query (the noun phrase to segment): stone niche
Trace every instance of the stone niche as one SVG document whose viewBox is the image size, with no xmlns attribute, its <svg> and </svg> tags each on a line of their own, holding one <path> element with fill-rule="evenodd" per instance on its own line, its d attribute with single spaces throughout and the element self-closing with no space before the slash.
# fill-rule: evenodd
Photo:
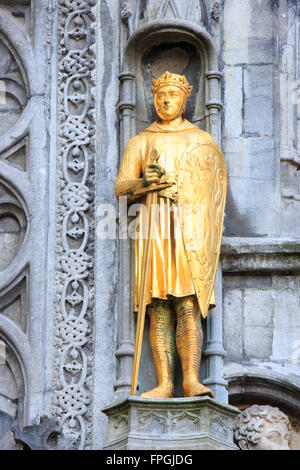
<svg viewBox="0 0 300 470">
<path fill-rule="evenodd" d="M 157 119 L 157 117 L 153 103 L 152 86 L 152 79 L 157 78 L 166 71 L 179 74 L 184 74 L 193 88 L 192 94 L 188 102 L 185 116 L 189 120 L 198 124 L 200 128 L 205 129 L 205 83 L 203 75 L 204 68 L 202 59 L 196 47 L 190 43 L 181 41 L 176 43 L 166 42 L 155 45 L 147 50 L 143 55 L 141 59 L 141 72 L 139 75 L 140 91 L 137 95 L 137 107 L 136 118 L 138 131 L 143 130 L 146 124 L 150 124 Z"/>
<path fill-rule="evenodd" d="M 184 74 L 193 88 L 192 94 L 188 101 L 185 117 L 196 124 L 205 131 L 206 126 L 205 117 L 205 69 L 203 52 L 193 44 L 187 41 L 170 41 L 170 39 L 150 46 L 140 56 L 137 70 L 136 79 L 137 86 L 136 93 L 136 110 L 135 115 L 136 133 L 141 132 L 148 126 L 158 118 L 153 103 L 152 86 L 152 79 L 157 78 L 167 70 L 172 73 Z M 138 388 L 139 394 L 156 385 L 156 378 L 149 341 L 149 319 L 146 317 L 144 339 Z M 181 364 L 178 359 L 176 363 L 175 380 L 175 396 L 179 397 L 183 396 Z M 205 376 L 205 359 L 202 360 L 201 375 Z"/>
<path fill-rule="evenodd" d="M 153 104 L 152 79 L 158 77 L 166 71 L 185 75 L 194 89 L 188 103 L 185 117 L 202 129 L 212 134 L 217 143 L 221 141 L 221 80 L 222 74 L 219 70 L 218 56 L 211 36 L 203 24 L 167 18 L 163 21 L 147 22 L 133 31 L 129 28 L 124 34 L 121 49 L 123 57 L 120 76 L 120 101 L 118 106 L 120 123 L 120 160 L 128 140 L 141 132 L 157 118 Z M 119 398 L 128 396 L 131 380 L 131 364 L 134 346 L 135 319 L 132 313 L 131 300 L 128 295 L 128 289 L 133 290 L 133 248 L 130 241 L 120 241 L 119 247 L 120 269 L 118 333 L 118 345 L 116 354 L 119 360 L 119 370 L 116 389 Z M 155 373 L 149 343 L 149 325 L 146 321 L 141 361 L 138 394 L 156 385 Z M 174 380 L 178 385 L 176 389 L 176 397 L 182 396 L 179 362 Z M 205 361 L 204 359 L 201 374 L 202 379 L 206 378 Z M 128 277 L 128 265 L 132 266 Z"/>
</svg>

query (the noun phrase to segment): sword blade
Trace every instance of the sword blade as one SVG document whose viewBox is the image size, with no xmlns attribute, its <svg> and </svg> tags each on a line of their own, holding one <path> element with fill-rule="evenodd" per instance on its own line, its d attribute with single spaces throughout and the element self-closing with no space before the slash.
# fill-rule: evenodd
<svg viewBox="0 0 300 470">
<path fill-rule="evenodd" d="M 151 209 L 153 204 L 157 204 L 158 200 L 158 193 L 155 191 L 150 191 L 147 195 L 146 205 L 147 209 L 147 220 L 148 226 L 147 237 L 144 241 L 144 246 L 142 262 L 142 267 L 138 309 L 137 320 L 135 344 L 131 388 L 131 395 L 134 396 L 136 392 L 138 377 L 141 353 L 144 329 L 148 288 L 151 263 L 152 246 L 153 238 L 154 221 L 151 215 L 152 210 Z"/>
</svg>

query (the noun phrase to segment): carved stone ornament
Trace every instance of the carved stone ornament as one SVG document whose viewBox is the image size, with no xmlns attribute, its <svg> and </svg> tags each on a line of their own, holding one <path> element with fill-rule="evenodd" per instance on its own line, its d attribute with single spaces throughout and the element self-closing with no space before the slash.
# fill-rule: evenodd
<svg viewBox="0 0 300 470">
<path fill-rule="evenodd" d="M 281 411 L 277 408 L 266 405 L 262 406 L 254 405 L 243 411 L 236 419 L 234 425 L 234 439 L 242 450 L 289 450 L 289 445 L 290 433 L 288 417 Z"/>
<path fill-rule="evenodd" d="M 272 6 L 274 8 L 279 8 L 280 4 L 280 0 L 271 0 Z"/>
<path fill-rule="evenodd" d="M 47 417 L 42 417 L 39 424 L 26 427 L 21 430 L 15 422 L 11 428 L 16 444 L 11 450 L 66 450 L 70 449 L 72 445 L 72 441 L 63 437 L 61 428 L 54 420 Z"/>
<path fill-rule="evenodd" d="M 14 420 L 12 416 L 0 410 L 0 450 L 67 450 L 71 448 L 72 442 L 62 436 L 62 430 L 55 420 L 44 416 L 40 419 L 38 424 L 34 424 L 30 426 L 25 426 L 22 430 L 16 420 Z"/>
<path fill-rule="evenodd" d="M 57 159 L 57 185 L 58 193 L 57 216 L 57 255 L 55 340 L 56 358 L 53 380 L 54 396 L 53 413 L 62 425 L 65 436 L 72 440 L 73 446 L 81 449 L 90 447 L 91 383 L 91 374 L 92 352 L 91 343 L 93 296 L 93 275 L 92 264 L 94 220 L 92 198 L 94 183 L 93 177 L 94 157 L 94 122 L 92 94 L 94 61 L 94 18 L 92 7 L 96 4 L 95 0 L 59 0 L 59 26 L 61 38 L 59 44 L 59 147 Z"/>
<path fill-rule="evenodd" d="M 213 21 L 215 22 L 219 22 L 220 18 L 220 6 L 219 2 L 214 2 L 212 5 L 210 12 L 210 16 Z"/>
<path fill-rule="evenodd" d="M 126 0 L 123 0 L 121 4 L 121 17 L 125 24 L 132 15 L 131 11 L 129 9 L 128 4 Z"/>
</svg>

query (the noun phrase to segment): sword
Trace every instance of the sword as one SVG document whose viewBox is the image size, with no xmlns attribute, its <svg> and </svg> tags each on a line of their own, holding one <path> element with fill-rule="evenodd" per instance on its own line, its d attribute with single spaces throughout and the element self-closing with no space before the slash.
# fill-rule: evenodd
<svg viewBox="0 0 300 470">
<path fill-rule="evenodd" d="M 144 241 L 144 247 L 142 260 L 141 281 L 140 285 L 139 298 L 135 343 L 132 375 L 131 388 L 131 395 L 134 396 L 136 392 L 138 377 L 142 345 L 145 321 L 146 307 L 148 291 L 148 287 L 151 264 L 151 260 L 153 237 L 155 222 L 151 214 L 152 206 L 158 203 L 158 190 L 164 189 L 172 186 L 172 184 L 166 183 L 153 183 L 147 187 L 137 190 L 134 194 L 136 195 L 147 194 L 146 198 L 147 220 L 147 237 Z M 150 155 L 150 161 L 153 165 L 159 157 L 158 152 L 154 149 Z"/>
</svg>

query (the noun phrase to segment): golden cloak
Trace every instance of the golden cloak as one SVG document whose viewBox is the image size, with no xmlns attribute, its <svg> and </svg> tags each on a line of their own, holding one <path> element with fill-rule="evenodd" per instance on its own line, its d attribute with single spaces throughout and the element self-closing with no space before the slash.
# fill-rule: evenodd
<svg viewBox="0 0 300 470">
<path fill-rule="evenodd" d="M 215 306 L 214 285 L 220 251 L 226 192 L 226 169 L 222 153 L 211 136 L 186 120 L 183 120 L 182 125 L 173 129 L 169 124 L 167 128 L 156 122 L 143 132 L 129 141 L 124 153 L 116 185 L 116 196 L 126 195 L 134 201 L 133 191 L 141 181 L 144 168 L 148 164 L 151 151 L 155 149 L 159 155 L 158 162 L 175 183 L 170 189 L 160 191 L 158 209 L 152 247 L 153 251 L 150 269 L 147 303 L 150 304 L 153 297 L 166 299 L 171 296 L 178 297 L 196 294 L 202 315 L 206 317 L 208 309 Z M 138 309 L 139 290 L 141 270 L 147 216 L 142 209 L 136 220 L 137 230 L 135 247 L 134 312 Z M 145 197 L 140 202 L 145 203 Z"/>
</svg>

